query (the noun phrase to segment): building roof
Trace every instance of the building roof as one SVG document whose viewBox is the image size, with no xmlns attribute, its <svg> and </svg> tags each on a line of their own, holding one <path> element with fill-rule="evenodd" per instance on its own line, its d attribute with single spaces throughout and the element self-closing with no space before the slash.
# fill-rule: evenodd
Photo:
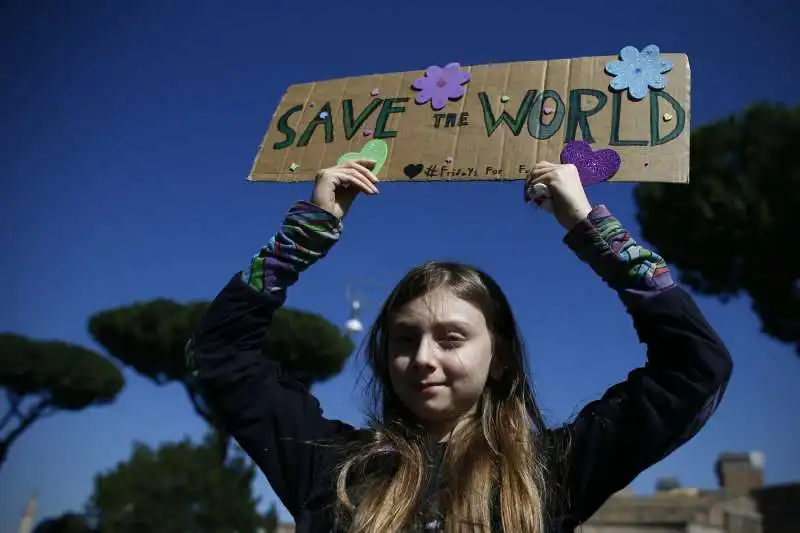
<svg viewBox="0 0 800 533">
<path fill-rule="evenodd" d="M 712 508 L 723 499 L 717 491 L 706 492 L 697 490 L 678 489 L 673 491 L 653 495 L 639 496 L 623 494 L 616 495 L 609 499 L 593 516 L 588 523 L 595 525 L 646 525 L 689 524 L 703 519 L 708 515 Z"/>
</svg>

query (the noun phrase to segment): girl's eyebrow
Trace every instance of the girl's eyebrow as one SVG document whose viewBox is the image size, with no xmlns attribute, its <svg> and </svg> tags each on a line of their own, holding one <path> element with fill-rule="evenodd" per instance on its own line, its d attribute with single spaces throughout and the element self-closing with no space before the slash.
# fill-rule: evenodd
<svg viewBox="0 0 800 533">
<path fill-rule="evenodd" d="M 450 328 L 461 329 L 468 329 L 472 327 L 471 323 L 467 321 L 459 319 L 449 319 L 447 320 L 438 321 L 434 324 L 438 327 Z"/>
<path fill-rule="evenodd" d="M 465 320 L 457 319 L 447 319 L 434 322 L 433 325 L 436 328 L 444 328 L 467 329 L 472 328 L 471 323 Z M 399 319 L 401 320 L 392 321 L 389 326 L 389 329 L 419 329 L 419 326 L 416 322 Z"/>
</svg>

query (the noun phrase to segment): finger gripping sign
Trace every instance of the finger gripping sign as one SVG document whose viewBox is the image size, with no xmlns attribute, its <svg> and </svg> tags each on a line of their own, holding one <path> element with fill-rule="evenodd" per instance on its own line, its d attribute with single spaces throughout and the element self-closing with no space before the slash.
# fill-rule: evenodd
<svg viewBox="0 0 800 533">
<path fill-rule="evenodd" d="M 690 69 L 686 54 L 662 54 L 655 44 L 641 49 L 625 45 L 617 55 L 570 59 L 467 66 L 454 63 L 408 72 L 370 75 L 291 85 L 282 97 L 257 154 L 248 179 L 255 181 L 282 182 L 311 181 L 318 170 L 352 158 L 377 156 L 380 181 L 451 181 L 522 180 L 538 160 L 575 164 L 585 185 L 608 181 L 689 183 Z"/>
</svg>

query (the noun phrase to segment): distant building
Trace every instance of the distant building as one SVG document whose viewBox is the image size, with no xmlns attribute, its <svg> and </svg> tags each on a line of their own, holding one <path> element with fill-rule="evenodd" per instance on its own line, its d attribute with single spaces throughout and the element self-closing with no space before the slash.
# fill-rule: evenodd
<svg viewBox="0 0 800 533">
<path fill-rule="evenodd" d="M 18 529 L 18 533 L 29 533 L 33 530 L 36 518 L 38 506 L 38 498 L 35 492 L 30 498 L 22 514 Z"/>
<path fill-rule="evenodd" d="M 759 453 L 726 453 L 720 455 L 715 463 L 719 488 L 715 490 L 704 490 L 693 488 L 666 488 L 674 485 L 674 481 L 662 483 L 663 490 L 650 495 L 636 495 L 628 488 L 615 495 L 588 521 L 578 529 L 578 533 L 800 533 L 800 483 L 764 487 L 764 456 Z M 279 533 L 294 533 L 294 526 L 289 523 L 280 524 Z"/>
<path fill-rule="evenodd" d="M 784 486 L 764 487 L 764 456 L 759 453 L 727 453 L 719 456 L 715 466 L 719 486 L 718 490 L 704 490 L 693 488 L 675 488 L 650 495 L 637 496 L 628 491 L 615 495 L 580 529 L 580 533 L 800 533 L 800 483 Z"/>
</svg>

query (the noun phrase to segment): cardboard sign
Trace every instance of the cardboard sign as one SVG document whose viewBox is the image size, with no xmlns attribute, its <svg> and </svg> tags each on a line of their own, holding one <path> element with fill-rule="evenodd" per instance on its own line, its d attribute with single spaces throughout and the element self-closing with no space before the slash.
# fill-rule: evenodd
<svg viewBox="0 0 800 533">
<path fill-rule="evenodd" d="M 686 54 L 655 54 L 653 62 L 647 63 L 647 48 L 641 52 L 642 61 L 631 65 L 631 53 L 612 56 L 461 67 L 456 64 L 419 71 L 355 77 L 290 86 L 274 114 L 248 178 L 254 181 L 292 182 L 312 180 L 318 170 L 351 158 L 383 159 L 377 175 L 381 181 L 435 181 L 521 180 L 537 161 L 575 162 L 585 183 L 603 181 L 688 183 L 689 177 L 690 73 Z M 638 78 L 643 66 L 657 68 L 649 83 Z"/>
</svg>

